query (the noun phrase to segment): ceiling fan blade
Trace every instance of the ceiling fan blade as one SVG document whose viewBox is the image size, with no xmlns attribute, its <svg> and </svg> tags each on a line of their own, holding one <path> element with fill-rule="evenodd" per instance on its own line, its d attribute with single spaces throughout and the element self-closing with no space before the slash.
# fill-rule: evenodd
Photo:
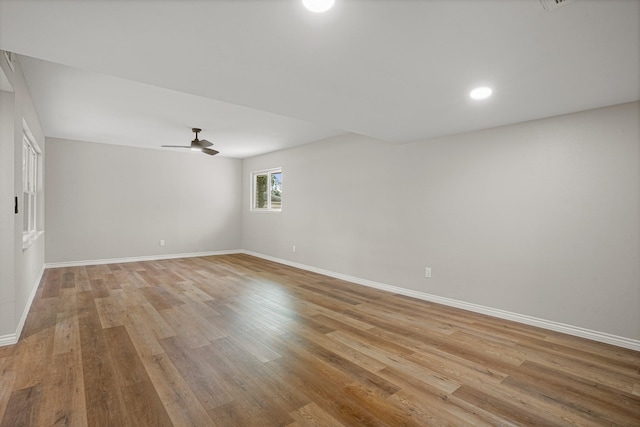
<svg viewBox="0 0 640 427">
<path fill-rule="evenodd" d="M 193 128 L 192 130 L 195 134 L 195 138 L 191 142 L 190 146 L 165 145 L 161 145 L 161 147 L 168 148 L 178 148 L 189 149 L 193 151 L 200 151 L 212 156 L 218 154 L 219 152 L 211 148 L 210 148 L 213 144 L 209 141 L 202 139 L 203 140 L 198 139 L 198 133 L 202 130 L 198 128 Z"/>
<path fill-rule="evenodd" d="M 202 150 L 203 153 L 210 155 L 215 155 L 219 153 L 219 152 L 213 149 L 205 147 L 203 147 Z"/>
</svg>

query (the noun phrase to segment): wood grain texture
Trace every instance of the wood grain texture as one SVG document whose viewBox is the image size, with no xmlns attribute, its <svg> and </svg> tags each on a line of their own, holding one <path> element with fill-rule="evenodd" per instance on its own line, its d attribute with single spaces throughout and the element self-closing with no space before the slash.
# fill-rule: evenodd
<svg viewBox="0 0 640 427">
<path fill-rule="evenodd" d="M 66 425 L 71 426 L 449 426 L 475 425 L 640 426 L 640 353 L 365 287 L 244 255 L 221 256 L 50 269 L 44 273 L 18 345 L 0 348 L 0 426 Z"/>
</svg>

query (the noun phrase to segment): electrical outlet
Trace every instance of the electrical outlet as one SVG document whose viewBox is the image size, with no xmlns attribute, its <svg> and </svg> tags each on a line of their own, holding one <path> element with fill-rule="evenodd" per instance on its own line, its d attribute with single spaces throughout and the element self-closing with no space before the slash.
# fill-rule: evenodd
<svg viewBox="0 0 640 427">
<path fill-rule="evenodd" d="M 165 245 L 165 241 L 166 240 L 162 239 L 159 241 L 159 245 L 162 247 L 166 246 Z"/>
<path fill-rule="evenodd" d="M 292 252 L 295 253 L 296 253 L 296 247 L 294 244 L 292 247 Z"/>
<path fill-rule="evenodd" d="M 425 270 L 425 277 L 427 278 L 431 278 L 432 276 L 432 272 L 430 267 L 426 267 Z"/>
</svg>

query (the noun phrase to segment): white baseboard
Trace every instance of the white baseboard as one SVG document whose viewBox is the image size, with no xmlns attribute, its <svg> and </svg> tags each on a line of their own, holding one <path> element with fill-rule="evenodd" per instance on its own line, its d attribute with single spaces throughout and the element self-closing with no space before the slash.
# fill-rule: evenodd
<svg viewBox="0 0 640 427">
<path fill-rule="evenodd" d="M 16 332 L 11 334 L 0 336 L 0 347 L 3 346 L 16 344 L 19 340 L 21 333 L 25 323 L 32 304 L 38 289 L 39 285 L 44 273 L 45 267 L 43 265 L 38 274 L 35 282 L 32 286 L 32 289 L 22 314 L 20 319 L 16 328 Z"/>
<path fill-rule="evenodd" d="M 70 267 L 96 265 L 122 263 L 152 261 L 168 259 L 173 259 L 199 257 L 242 253 L 242 250 L 225 250 L 223 251 L 216 251 L 192 253 L 170 254 L 120 258 L 101 259 L 93 260 L 86 260 L 63 262 L 45 263 L 46 268 Z"/>
<path fill-rule="evenodd" d="M 16 344 L 18 340 L 17 335 L 14 333 L 10 334 L 8 334 L 0 336 L 0 347 L 5 346 Z"/>
<path fill-rule="evenodd" d="M 640 340 L 632 339 L 561 323 L 493 308 L 412 290 L 398 287 L 331 271 L 246 250 L 242 250 L 241 253 L 301 269 L 365 286 L 436 303 L 516 322 L 584 338 L 634 350 L 640 351 Z"/>
</svg>

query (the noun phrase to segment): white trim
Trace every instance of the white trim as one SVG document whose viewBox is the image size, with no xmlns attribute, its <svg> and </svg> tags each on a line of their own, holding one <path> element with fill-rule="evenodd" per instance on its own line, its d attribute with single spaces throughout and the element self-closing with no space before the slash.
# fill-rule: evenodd
<svg viewBox="0 0 640 427">
<path fill-rule="evenodd" d="M 7 63 L 12 72 L 15 72 L 14 65 L 15 61 L 15 57 L 13 53 L 9 51 L 3 51 L 4 56 Z"/>
<path fill-rule="evenodd" d="M 32 289 L 21 317 L 18 323 L 15 333 L 6 335 L 0 336 L 0 346 L 12 345 L 18 343 L 21 334 L 34 299 L 37 292 L 45 270 L 44 264 L 38 274 L 36 282 L 33 284 Z"/>
<path fill-rule="evenodd" d="M 15 92 L 13 86 L 3 68 L 1 66 L 0 69 L 0 91 L 8 92 L 9 93 L 14 94 Z"/>
<path fill-rule="evenodd" d="M 15 333 L 11 334 L 8 334 L 0 336 L 0 347 L 5 346 L 12 345 L 16 344 L 18 340 Z"/>
<path fill-rule="evenodd" d="M 32 145 L 37 154 L 41 154 L 42 152 L 38 143 L 25 119 L 23 117 L 22 121 L 23 127 L 23 134 L 27 136 L 27 138 Z"/>
<path fill-rule="evenodd" d="M 92 260 L 85 260 L 49 263 L 45 263 L 45 268 L 53 268 L 66 267 L 83 266 L 107 264 L 122 263 L 137 262 L 184 258 L 209 256 L 235 254 L 242 253 L 242 250 L 225 250 L 223 251 L 215 251 L 191 253 L 169 254 L 146 256 L 119 258 L 102 259 Z"/>
<path fill-rule="evenodd" d="M 28 300 L 17 327 L 16 332 L 17 337 L 16 342 L 20 337 L 23 328 L 30 310 L 33 301 L 37 292 L 45 270 L 45 266 L 43 264 L 35 282 L 32 287 L 32 290 L 28 299 Z"/>
<path fill-rule="evenodd" d="M 40 236 L 44 234 L 44 230 L 35 230 L 28 233 L 23 233 L 23 243 L 22 247 L 23 251 L 29 248 Z"/>
<path fill-rule="evenodd" d="M 448 298 L 394 286 L 327 270 L 242 249 L 242 253 L 278 263 L 294 267 L 361 285 L 440 304 L 516 322 L 537 327 L 584 338 L 633 350 L 640 351 L 640 341 L 607 333 L 587 329 L 575 326 L 511 312 Z"/>
</svg>

